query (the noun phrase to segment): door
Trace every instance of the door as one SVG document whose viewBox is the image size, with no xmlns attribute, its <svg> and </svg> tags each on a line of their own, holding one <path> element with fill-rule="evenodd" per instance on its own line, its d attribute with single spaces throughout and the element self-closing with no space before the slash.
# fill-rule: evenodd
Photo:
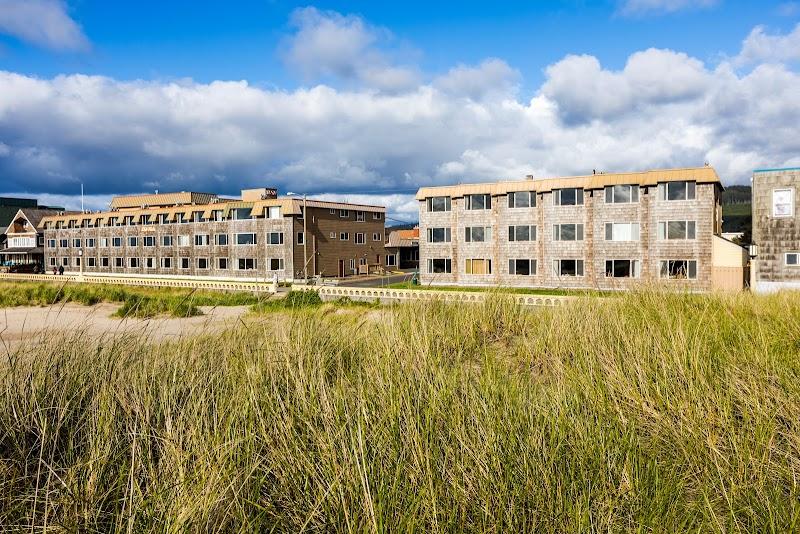
<svg viewBox="0 0 800 534">
<path fill-rule="evenodd" d="M 342 279 L 345 275 L 345 261 L 341 259 L 339 260 L 338 261 L 338 276 Z"/>
</svg>

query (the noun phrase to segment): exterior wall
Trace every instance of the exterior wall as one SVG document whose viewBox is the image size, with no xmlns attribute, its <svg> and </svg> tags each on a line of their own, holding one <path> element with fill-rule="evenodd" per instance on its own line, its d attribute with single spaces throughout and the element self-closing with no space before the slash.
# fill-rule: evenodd
<svg viewBox="0 0 800 534">
<path fill-rule="evenodd" d="M 659 262 L 663 260 L 697 260 L 697 278 L 692 280 L 662 280 L 666 283 L 694 290 L 709 290 L 712 286 L 712 238 L 721 226 L 718 183 L 696 184 L 696 199 L 681 201 L 658 201 L 657 186 L 639 187 L 639 202 L 623 204 L 605 204 L 604 189 L 585 190 L 583 206 L 555 206 L 552 192 L 538 193 L 536 208 L 509 208 L 506 194 L 493 196 L 491 210 L 463 210 L 464 198 L 451 198 L 451 212 L 428 212 L 425 199 L 420 201 L 420 273 L 422 283 L 436 285 L 493 285 L 526 287 L 626 289 L 647 281 L 660 280 Z M 691 220 L 696 223 L 696 238 L 692 240 L 658 240 L 658 221 Z M 640 236 L 639 241 L 605 241 L 605 226 L 607 222 L 639 222 Z M 639 278 L 610 278 L 605 276 L 605 260 L 640 260 L 641 274 Z M 580 223 L 584 224 L 584 241 L 554 241 L 554 224 Z M 557 276 L 552 261 L 561 259 L 583 259 L 584 273 L 583 277 Z M 529 224 L 537 226 L 537 240 L 528 242 L 511 242 L 508 238 L 508 225 Z M 537 274 L 529 276 L 509 275 L 508 259 L 537 259 Z M 464 228 L 469 226 L 492 226 L 492 240 L 484 243 L 464 243 Z M 493 262 L 491 275 L 465 275 L 466 258 L 490 258 Z M 447 227 L 451 229 L 451 243 L 428 243 L 426 230 L 433 227 Z M 428 258 L 452 258 L 452 273 L 428 273 Z"/>
<path fill-rule="evenodd" d="M 754 289 L 758 291 L 773 291 L 784 288 L 800 289 L 800 267 L 785 265 L 785 252 L 800 252 L 800 215 L 797 209 L 798 194 L 800 190 L 800 169 L 784 169 L 786 170 L 754 171 L 752 185 L 753 243 L 758 246 L 758 255 L 754 262 Z M 780 188 L 789 188 L 794 190 L 794 213 L 789 217 L 773 217 L 772 208 L 772 191 Z"/>
</svg>

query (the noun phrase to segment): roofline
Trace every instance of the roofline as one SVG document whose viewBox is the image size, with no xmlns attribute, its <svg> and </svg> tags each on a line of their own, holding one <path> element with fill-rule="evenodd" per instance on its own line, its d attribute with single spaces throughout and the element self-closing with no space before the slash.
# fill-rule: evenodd
<svg viewBox="0 0 800 534">
<path fill-rule="evenodd" d="M 757 169 L 753 170 L 753 173 L 776 172 L 783 171 L 800 171 L 800 167 L 788 167 L 786 168 L 771 168 Z"/>
</svg>

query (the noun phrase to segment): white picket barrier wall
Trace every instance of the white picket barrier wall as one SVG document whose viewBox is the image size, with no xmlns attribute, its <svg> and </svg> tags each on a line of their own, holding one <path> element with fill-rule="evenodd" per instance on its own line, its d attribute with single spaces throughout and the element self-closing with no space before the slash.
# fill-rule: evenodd
<svg viewBox="0 0 800 534">
<path fill-rule="evenodd" d="M 14 274 L 4 273 L 0 275 L 0 280 L 9 280 L 28 281 L 84 283 L 155 287 L 168 287 L 230 291 L 258 292 L 267 293 L 274 291 L 271 283 L 243 282 L 232 280 L 173 279 L 169 278 L 116 276 L 68 275 L 30 274 Z"/>
</svg>

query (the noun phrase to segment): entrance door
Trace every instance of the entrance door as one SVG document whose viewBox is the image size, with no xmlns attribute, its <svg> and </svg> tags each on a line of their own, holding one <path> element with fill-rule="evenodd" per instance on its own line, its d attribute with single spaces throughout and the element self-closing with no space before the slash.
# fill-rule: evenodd
<svg viewBox="0 0 800 534">
<path fill-rule="evenodd" d="M 339 260 L 338 261 L 338 276 L 342 279 L 345 275 L 345 261 L 341 259 Z"/>
</svg>

